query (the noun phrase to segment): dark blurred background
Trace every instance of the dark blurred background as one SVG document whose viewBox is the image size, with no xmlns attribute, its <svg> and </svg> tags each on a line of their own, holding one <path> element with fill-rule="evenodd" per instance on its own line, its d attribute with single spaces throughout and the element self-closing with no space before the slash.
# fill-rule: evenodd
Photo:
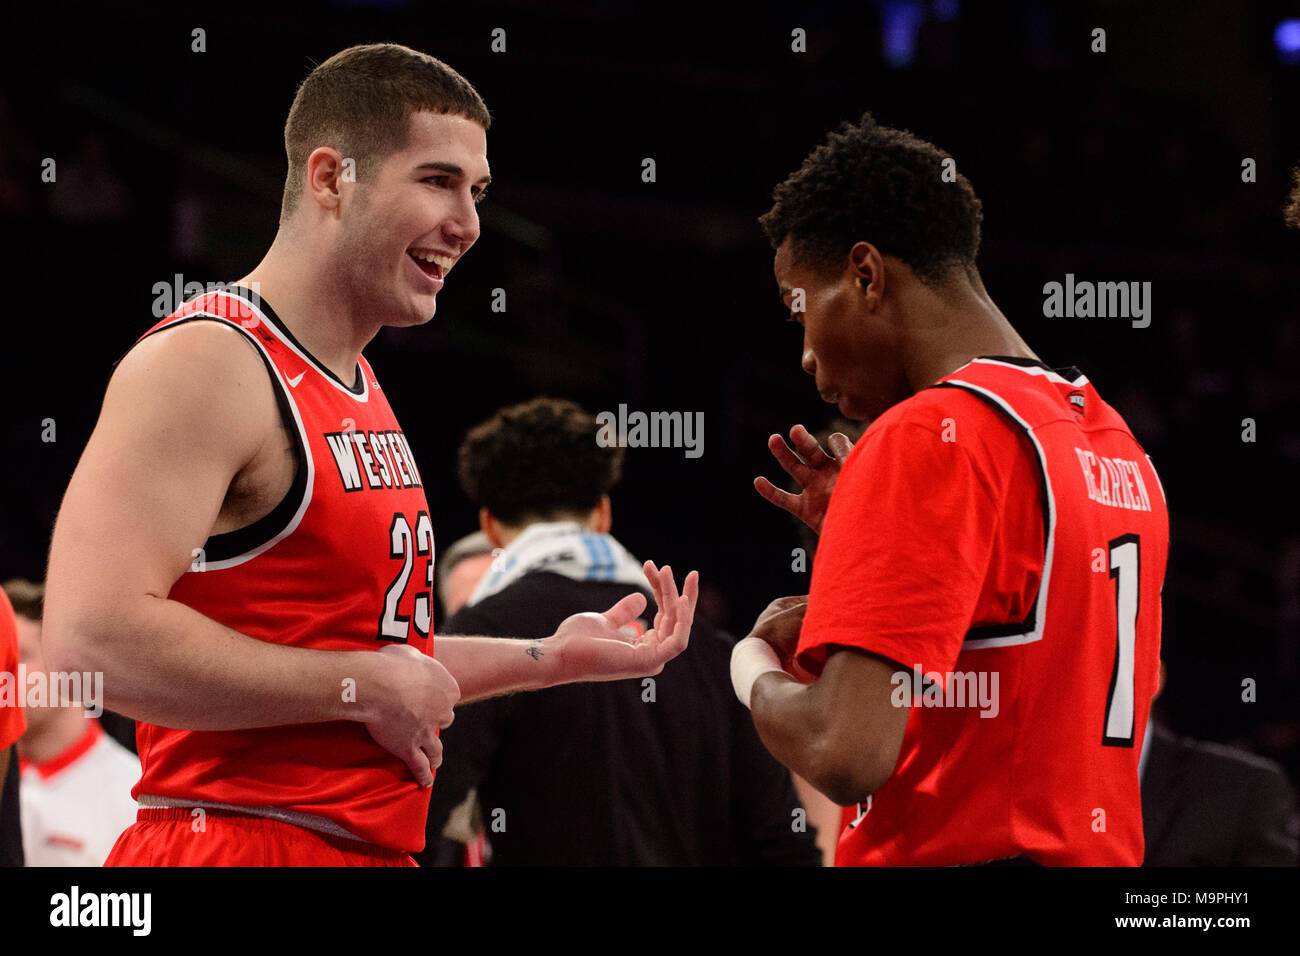
<svg viewBox="0 0 1300 956">
<path fill-rule="evenodd" d="M 783 477 L 765 449 L 766 436 L 800 421 L 817 430 L 834 414 L 799 368 L 801 331 L 785 319 L 771 275 L 771 253 L 756 224 L 774 186 L 838 123 L 871 109 L 882 123 L 908 128 L 952 154 L 985 203 L 982 273 L 991 296 L 1049 365 L 1078 365 L 1126 418 L 1160 470 L 1170 501 L 1174 544 L 1165 593 L 1166 716 L 1177 730 L 1271 754 L 1300 776 L 1300 529 L 1297 518 L 1300 236 L 1281 224 L 1290 168 L 1300 162 L 1300 34 L 1300 2 L 1006 2 L 927 0 L 749 5 L 726 12 L 655 5 L 653 15 L 610 2 L 432 4 L 374 0 L 304 6 L 205 4 L 165 13 L 42 5 L 39 13 L 8 13 L 0 49 L 0 209 L 7 271 L 6 362 L 17 399 L 4 424 L 11 461 L 0 477 L 0 576 L 41 577 L 56 506 L 93 426 L 113 361 L 154 321 L 155 283 L 233 281 L 257 263 L 275 233 L 284 169 L 282 126 L 297 83 L 313 65 L 352 43 L 396 40 L 443 58 L 475 83 L 495 115 L 487 152 L 495 178 L 477 247 L 457 269 L 427 327 L 382 332 L 366 351 L 417 454 L 442 547 L 477 524 L 455 480 L 455 450 L 466 429 L 502 405 L 545 393 L 575 399 L 594 411 L 629 408 L 705 413 L 704 457 L 688 460 L 680 449 L 633 450 L 614 500 L 615 533 L 636 555 L 702 571 L 709 615 L 741 635 L 771 597 L 807 591 L 808 575 L 790 570 L 796 528 L 751 490 L 755 474 Z M 1044 319 L 1043 283 L 1077 278 L 1153 282 L 1151 327 L 1137 330 L 1121 319 Z M 41 182 L 41 161 L 57 159 L 57 183 Z M 1243 679 L 1257 681 L 1258 702 L 1242 703 Z M 1095 27 L 1106 29 L 1106 53 L 1090 51 Z M 791 52 L 793 29 L 805 29 L 807 53 Z M 490 310 L 494 288 L 506 289 L 507 312 Z M 641 181 L 645 157 L 656 160 L 657 182 Z M 493 28 L 505 30 L 506 52 L 491 51 Z M 1257 441 L 1242 441 L 1244 418 L 1256 421 Z M 1242 182 L 1244 159 L 1255 160 L 1256 182 Z M 206 52 L 192 52 L 194 29 L 203 29 Z"/>
</svg>

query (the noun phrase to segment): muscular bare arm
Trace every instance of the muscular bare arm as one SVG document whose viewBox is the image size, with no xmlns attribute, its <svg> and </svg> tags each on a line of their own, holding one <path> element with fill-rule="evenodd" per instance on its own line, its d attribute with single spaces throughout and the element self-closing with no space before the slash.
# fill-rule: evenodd
<svg viewBox="0 0 1300 956">
<path fill-rule="evenodd" d="M 774 756 L 841 807 L 862 802 L 890 777 L 898 760 L 909 709 L 891 705 L 892 677 L 898 666 L 876 657 L 848 648 L 832 649 L 819 680 L 806 685 L 783 673 L 764 673 L 754 685 L 751 702 L 753 719 L 761 739 Z"/>
</svg>

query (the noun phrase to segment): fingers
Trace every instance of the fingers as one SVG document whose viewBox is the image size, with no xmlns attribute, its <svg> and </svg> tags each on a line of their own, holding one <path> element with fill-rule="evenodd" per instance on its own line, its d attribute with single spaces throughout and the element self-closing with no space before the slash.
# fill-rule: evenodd
<svg viewBox="0 0 1300 956">
<path fill-rule="evenodd" d="M 442 759 L 442 746 L 440 741 L 436 736 L 426 740 L 419 748 L 414 748 L 404 759 L 413 776 L 422 787 L 432 787 L 434 780 L 433 769 L 441 765 Z"/>
<path fill-rule="evenodd" d="M 675 583 L 673 587 L 673 602 L 674 612 L 670 624 L 661 635 L 661 644 L 667 645 L 668 657 L 674 656 L 685 648 L 693 620 L 694 607 L 698 597 L 698 573 L 693 571 L 688 574 L 684 583 L 685 593 L 679 596 L 676 592 Z"/>
<path fill-rule="evenodd" d="M 646 561 L 644 568 L 654 590 L 657 608 L 652 630 L 659 643 L 672 633 L 678 620 L 680 599 L 670 566 L 665 565 L 663 569 L 655 570 L 654 562 Z"/>
<path fill-rule="evenodd" d="M 664 582 L 665 586 L 665 595 L 668 603 L 675 608 L 678 602 L 679 596 L 676 584 L 669 566 L 665 566 L 663 570 L 665 578 Z"/>
<path fill-rule="evenodd" d="M 835 432 L 828 438 L 828 444 L 834 454 L 842 463 L 852 451 L 854 444 L 847 436 L 839 432 Z"/>
<path fill-rule="evenodd" d="M 690 571 L 685 580 L 680 595 L 670 566 L 659 569 L 652 562 L 646 561 L 643 568 L 654 592 L 658 608 L 652 630 L 645 635 L 639 645 L 660 665 L 676 656 L 687 647 L 699 594 L 699 576 L 697 571 Z M 619 603 L 615 608 L 631 600 L 630 596 Z"/>
<path fill-rule="evenodd" d="M 808 602 L 808 595 L 803 595 L 787 596 L 778 598 L 771 602 L 769 606 L 769 610 L 782 610 L 801 605 L 806 605 Z"/>
<path fill-rule="evenodd" d="M 652 561 L 646 560 L 643 565 L 643 571 L 653 591 L 657 607 L 662 605 L 661 596 L 661 582 L 658 569 Z"/>
<path fill-rule="evenodd" d="M 653 562 L 646 562 L 646 572 L 655 591 L 658 608 L 653 629 L 647 636 L 653 635 L 650 645 L 654 659 L 661 663 L 678 655 L 687 645 L 699 594 L 699 576 L 697 571 L 690 572 L 684 581 L 683 592 L 679 594 L 670 565 L 652 573 Z"/>
<path fill-rule="evenodd" d="M 654 594 L 656 609 L 654 620 L 650 628 L 657 632 L 661 625 L 664 609 L 664 602 L 661 576 L 657 567 L 652 561 L 646 561 L 643 565 L 643 570 Z"/>
<path fill-rule="evenodd" d="M 772 504 L 795 515 L 799 506 L 799 496 L 775 487 L 766 477 L 760 476 L 754 479 L 755 490 L 766 500 Z"/>
<path fill-rule="evenodd" d="M 808 600 L 808 595 L 799 595 L 797 596 L 787 596 L 778 598 L 769 603 L 758 616 L 755 623 L 755 628 L 792 607 L 806 604 Z"/>
<path fill-rule="evenodd" d="M 699 597 L 699 576 L 697 571 L 691 571 L 684 582 L 683 594 L 685 601 L 684 615 L 686 626 L 688 636 Z"/>
<path fill-rule="evenodd" d="M 683 595 L 674 602 L 678 609 L 674 627 L 666 642 L 668 654 L 666 660 L 685 650 L 688 645 L 696 605 L 698 601 L 699 587 L 699 579 L 698 572 L 692 571 L 686 577 L 683 588 Z"/>
<path fill-rule="evenodd" d="M 789 447 L 780 435 L 772 434 L 768 440 L 768 447 L 782 468 L 802 485 L 806 483 L 809 468 L 796 452 Z"/>
<path fill-rule="evenodd" d="M 817 440 L 802 424 L 792 427 L 790 434 L 795 450 L 809 468 L 816 470 L 833 461 Z"/>
<path fill-rule="evenodd" d="M 678 607 L 679 597 L 676 585 L 670 567 L 666 565 L 662 570 L 661 579 L 663 588 L 665 619 L 662 626 L 667 632 L 672 632 L 677 622 L 679 609 Z"/>
<path fill-rule="evenodd" d="M 602 615 L 615 628 L 621 628 L 637 619 L 646 606 L 646 598 L 641 592 L 633 592 L 620 600 Z"/>
</svg>

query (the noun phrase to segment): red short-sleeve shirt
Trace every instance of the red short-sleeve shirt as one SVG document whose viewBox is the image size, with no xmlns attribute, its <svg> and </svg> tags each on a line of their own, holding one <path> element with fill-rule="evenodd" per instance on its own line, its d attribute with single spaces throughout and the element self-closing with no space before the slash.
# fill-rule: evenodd
<svg viewBox="0 0 1300 956">
<path fill-rule="evenodd" d="M 1024 619 L 1036 595 L 1043 564 L 1044 534 L 1039 483 L 1028 441 L 1000 419 L 999 413 L 971 395 L 946 391 L 925 391 L 882 416 L 856 445 L 843 468 L 824 523 L 813 572 L 809 604 L 798 651 L 799 664 L 819 675 L 830 645 L 854 646 L 926 672 L 950 672 L 971 626 Z"/>
</svg>

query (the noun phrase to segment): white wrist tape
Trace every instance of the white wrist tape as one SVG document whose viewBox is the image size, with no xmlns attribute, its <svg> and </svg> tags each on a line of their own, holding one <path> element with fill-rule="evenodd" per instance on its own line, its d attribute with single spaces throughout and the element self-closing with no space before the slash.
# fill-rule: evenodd
<svg viewBox="0 0 1300 956">
<path fill-rule="evenodd" d="M 747 637 L 736 643 L 731 656 L 731 677 L 735 691 L 740 701 L 749 709 L 753 686 L 759 677 L 768 672 L 784 672 L 776 653 L 766 641 L 756 637 Z"/>
</svg>

